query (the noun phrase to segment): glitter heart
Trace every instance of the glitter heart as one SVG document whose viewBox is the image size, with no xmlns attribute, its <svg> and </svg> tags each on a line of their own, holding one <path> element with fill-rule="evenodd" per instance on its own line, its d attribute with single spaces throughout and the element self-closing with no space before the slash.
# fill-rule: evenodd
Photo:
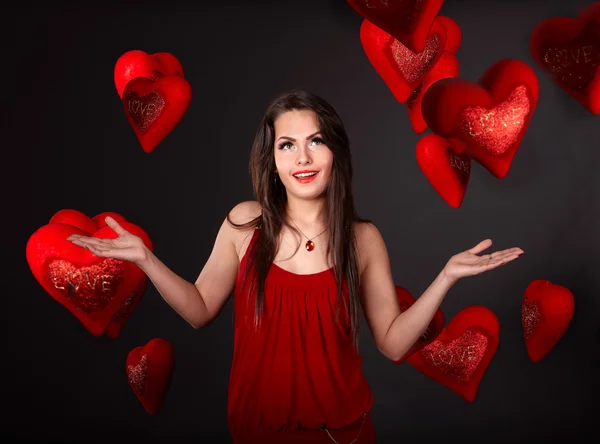
<svg viewBox="0 0 600 444">
<path fill-rule="evenodd" d="M 497 156 L 504 154 L 519 138 L 531 109 L 530 101 L 527 94 L 527 89 L 525 85 L 518 85 L 511 93 L 507 100 L 501 104 L 491 109 L 480 106 L 472 106 L 465 109 L 461 117 L 462 128 L 465 135 L 470 138 L 480 147 Z"/>
<path fill-rule="evenodd" d="M 136 290 L 141 289 L 146 275 L 135 265 L 129 262 L 110 258 L 100 258 L 89 251 L 69 241 L 69 237 L 74 234 L 105 239 L 115 238 L 116 234 L 104 221 L 100 223 L 97 216 L 93 219 L 76 210 L 64 209 L 54 214 L 49 223 L 41 227 L 32 234 L 28 240 L 26 248 L 27 261 L 33 275 L 42 288 L 56 301 L 71 312 L 92 335 L 99 336 L 105 333 L 111 324 L 111 337 L 115 337 L 125 321 L 125 317 L 119 317 L 117 323 L 112 321 L 119 310 L 133 309 L 133 305 L 126 302 Z M 138 226 L 127 221 L 121 216 L 115 213 L 101 213 L 113 215 L 126 230 L 142 239 L 148 249 L 152 251 L 152 244 L 147 234 Z M 142 294 L 136 294 L 137 302 Z"/>
<path fill-rule="evenodd" d="M 578 101 L 594 115 L 600 115 L 600 2 L 594 2 L 580 13 L 578 17 L 574 19 L 569 17 L 555 17 L 543 20 L 532 31 L 530 39 L 530 51 L 533 58 L 544 71 L 551 75 L 555 84 Z"/>
<path fill-rule="evenodd" d="M 470 306 L 460 311 L 450 322 L 436 339 L 420 351 L 409 357 L 408 361 L 415 369 L 450 389 L 467 401 L 472 402 L 476 397 L 480 383 L 498 347 L 500 326 L 498 320 L 492 311 L 482 306 Z"/>
<path fill-rule="evenodd" d="M 152 415 L 158 412 L 165 398 L 171 383 L 174 370 L 174 363 L 175 359 L 174 350 L 171 344 L 165 340 L 160 338 L 156 338 L 151 340 L 143 346 L 136 347 L 129 352 L 126 361 L 126 374 L 130 385 L 135 395 L 141 403 L 145 410 Z"/>
<path fill-rule="evenodd" d="M 442 79 L 432 84 L 424 94 L 421 103 L 421 111 L 425 122 L 432 132 L 452 142 L 453 148 L 466 151 L 470 158 L 478 162 L 497 178 L 503 178 L 508 174 L 510 167 L 536 109 L 539 93 L 539 84 L 536 74 L 530 66 L 520 60 L 506 59 L 495 63 L 487 69 L 476 83 L 459 77 Z"/>
<path fill-rule="evenodd" d="M 523 296 L 521 319 L 523 330 L 524 338 L 530 359 L 534 362 L 540 361 L 558 342 L 564 336 L 573 317 L 575 304 L 573 295 L 569 289 L 563 286 L 554 284 L 547 280 L 538 279 L 531 282 L 527 287 Z"/>
<path fill-rule="evenodd" d="M 413 52 L 399 41 L 367 20 L 363 21 L 360 31 L 360 40 L 366 55 L 369 61 L 396 98 L 401 103 L 405 103 L 424 78 L 436 65 L 449 44 L 455 50 L 461 39 L 460 29 L 453 20 L 447 17 L 442 18 L 437 17 L 434 22 L 423 48 L 420 52 Z"/>
<path fill-rule="evenodd" d="M 126 116 L 135 133 L 144 151 L 148 153 L 154 150 L 163 140 L 181 121 L 189 106 L 191 99 L 191 88 L 188 82 L 181 77 L 174 76 L 160 78 L 155 81 L 144 78 L 137 78 L 130 81 L 124 89 L 122 102 Z"/>
</svg>

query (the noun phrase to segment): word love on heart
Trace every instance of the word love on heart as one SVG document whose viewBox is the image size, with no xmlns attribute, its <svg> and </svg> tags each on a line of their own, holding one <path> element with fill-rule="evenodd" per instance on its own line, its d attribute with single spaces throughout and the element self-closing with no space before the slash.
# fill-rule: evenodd
<svg viewBox="0 0 600 444">
<path fill-rule="evenodd" d="M 441 370 L 448 375 L 464 382 L 469 382 L 483 357 L 488 341 L 486 336 L 478 332 L 471 330 L 467 330 L 458 338 L 447 344 L 440 341 L 434 341 L 422 350 L 422 354 L 425 361 Z"/>
<path fill-rule="evenodd" d="M 127 109 L 129 114 L 139 129 L 144 132 L 157 120 L 165 106 L 165 100 L 155 91 L 141 97 L 134 91 L 129 91 L 126 100 Z"/>
<path fill-rule="evenodd" d="M 526 118 L 530 111 L 530 103 L 527 94 L 527 89 L 524 85 L 520 85 L 512 92 L 507 100 L 491 110 L 481 106 L 468 107 L 464 110 L 462 124 L 463 132 L 474 139 L 478 145 L 495 155 L 502 155 L 517 141 L 525 123 Z"/>
</svg>

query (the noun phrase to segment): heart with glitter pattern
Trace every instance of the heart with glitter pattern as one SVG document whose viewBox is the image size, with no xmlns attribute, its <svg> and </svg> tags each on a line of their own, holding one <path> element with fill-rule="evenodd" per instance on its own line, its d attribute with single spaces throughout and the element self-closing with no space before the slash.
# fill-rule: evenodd
<svg viewBox="0 0 600 444">
<path fill-rule="evenodd" d="M 512 162 L 535 111 L 539 95 L 539 86 L 536 74 L 528 64 L 515 59 L 505 59 L 495 63 L 485 71 L 477 83 L 461 78 L 442 79 L 436 82 L 424 93 L 421 106 L 423 118 L 432 132 L 449 140 L 455 150 L 461 152 L 466 150 L 470 157 L 478 162 L 497 178 L 503 178 L 508 174 Z"/>
<path fill-rule="evenodd" d="M 424 348 L 436 339 L 442 331 L 444 324 L 444 316 L 442 311 L 438 308 L 433 318 L 425 331 L 411 348 L 407 351 L 403 357 L 392 362 L 399 364 L 405 361 L 410 356 Z M 412 306 L 416 300 L 409 291 L 400 286 L 395 286 L 397 296 L 401 312 L 404 312 Z"/>
<path fill-rule="evenodd" d="M 525 342 L 529 357 L 534 362 L 540 361 L 558 342 L 566 332 L 574 314 L 575 303 L 573 295 L 569 289 L 563 286 L 554 284 L 547 280 L 538 279 L 533 281 L 527 286 L 522 299 L 522 324 Z"/>
<path fill-rule="evenodd" d="M 392 1 L 382 0 L 347 0 L 348 4 L 365 19 L 392 36 L 413 52 L 421 52 L 424 48 L 434 20 L 445 0 L 396 0 Z"/>
<path fill-rule="evenodd" d="M 600 115 L 600 2 L 595 2 L 581 12 L 577 18 L 563 17 L 555 17 L 543 20 L 533 29 L 530 39 L 530 52 L 537 65 L 550 75 L 556 85 L 575 99 L 594 115 Z"/>
<path fill-rule="evenodd" d="M 390 90 L 397 101 L 401 103 L 405 103 L 427 74 L 431 71 L 445 51 L 452 53 L 457 50 L 461 40 L 461 33 L 457 23 L 448 17 L 436 17 L 432 26 L 423 50 L 417 53 L 413 52 L 389 34 L 367 20 L 363 21 L 360 30 L 360 40 L 368 60 Z"/>
<path fill-rule="evenodd" d="M 131 350 L 128 355 L 126 361 L 126 372 L 129 383 L 135 395 L 142 404 L 147 413 L 153 415 L 158 412 L 165 398 L 171 383 L 174 370 L 175 356 L 173 347 L 169 342 L 161 338 L 156 338 L 149 341 L 146 345 L 137 347 Z"/>
<path fill-rule="evenodd" d="M 143 150 L 148 153 L 154 150 L 162 141 L 181 121 L 190 104 L 192 91 L 189 83 L 183 77 L 171 76 L 160 78 L 154 81 L 144 78 L 137 78 L 130 81 L 124 89 L 122 101 L 125 113 Z"/>
<path fill-rule="evenodd" d="M 29 237 L 26 248 L 26 258 L 32 274 L 45 291 L 74 315 L 92 335 L 99 336 L 105 332 L 115 338 L 140 298 L 146 276 L 137 266 L 129 262 L 110 258 L 99 257 L 87 250 L 67 240 L 70 235 L 77 234 L 109 239 L 118 237 L 113 230 L 105 224 L 98 224 L 99 216 L 114 215 L 116 220 L 128 231 L 142 238 L 147 247 L 152 251 L 152 243 L 144 230 L 114 213 L 103 213 L 92 219 L 77 210 L 65 209 L 57 212 L 47 224 L 38 229 Z"/>
<path fill-rule="evenodd" d="M 117 61 L 114 68 L 114 83 L 120 98 L 122 98 L 125 86 L 132 80 L 136 78 L 146 78 L 153 81 L 161 77 L 170 76 L 177 76 L 184 77 L 183 67 L 178 59 L 170 53 L 164 52 L 149 54 L 141 50 L 131 50 L 121 55 Z"/>
<path fill-rule="evenodd" d="M 476 397 L 480 383 L 497 349 L 499 342 L 500 323 L 494 313 L 486 307 L 474 305 L 461 310 L 446 326 L 437 339 L 417 353 L 408 358 L 408 362 L 418 371 L 450 389 L 467 401 L 472 402 Z"/>
<path fill-rule="evenodd" d="M 471 160 L 466 152 L 459 153 L 455 151 L 447 140 L 435 134 L 427 134 L 418 141 L 416 149 L 416 156 L 417 162 L 422 172 L 438 194 L 442 197 L 447 204 L 454 208 L 459 208 L 462 204 L 468 185 L 470 179 L 471 165 Z"/>
</svg>

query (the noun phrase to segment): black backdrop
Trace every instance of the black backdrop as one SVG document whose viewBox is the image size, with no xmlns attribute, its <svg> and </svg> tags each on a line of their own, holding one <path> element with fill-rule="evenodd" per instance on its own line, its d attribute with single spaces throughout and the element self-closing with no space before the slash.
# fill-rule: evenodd
<svg viewBox="0 0 600 444">
<path fill-rule="evenodd" d="M 418 440 L 507 441 L 577 437 L 594 431 L 598 413 L 599 277 L 600 120 L 556 87 L 535 65 L 527 47 L 530 32 L 540 20 L 557 15 L 573 15 L 590 1 L 482 1 L 448 0 L 439 13 L 453 18 L 463 30 L 463 41 L 458 53 L 462 77 L 475 81 L 489 65 L 502 58 L 517 58 L 533 66 L 541 83 L 538 107 L 507 177 L 499 181 L 475 163 L 463 207 L 453 210 L 435 192 L 415 163 L 415 145 L 420 136 L 412 131 L 405 106 L 398 104 L 367 60 L 358 37 L 361 18 L 343 1 L 216 2 L 201 6 L 176 1 L 5 10 L 3 29 L 3 133 L 8 135 L 4 170 L 5 224 L 12 224 L 3 253 L 8 269 L 3 328 L 2 434 L 12 438 L 91 442 L 95 440 L 227 442 L 227 388 L 233 336 L 231 299 L 214 325 L 196 331 L 178 316 L 151 285 L 117 340 L 93 337 L 35 282 L 24 255 L 27 238 L 59 209 L 74 208 L 92 216 L 104 211 L 115 211 L 143 227 L 152 238 L 157 256 L 182 277 L 194 281 L 209 254 L 220 223 L 233 204 L 253 197 L 246 164 L 254 132 L 268 101 L 279 92 L 298 87 L 314 90 L 332 103 L 343 118 L 351 138 L 355 169 L 354 191 L 359 212 L 376 223 L 388 244 L 395 282 L 420 296 L 450 256 L 490 236 L 495 250 L 519 245 L 527 254 L 508 266 L 458 282 L 441 305 L 447 320 L 467 305 L 480 304 L 492 309 L 501 322 L 500 346 L 482 381 L 476 400 L 472 404 L 404 364 L 397 367 L 377 351 L 364 321 L 361 343 L 365 372 L 375 394 L 373 417 L 381 443 L 410 442 Z M 179 58 L 193 90 L 193 100 L 182 122 L 151 154 L 143 153 L 126 119 L 112 80 L 116 58 L 130 49 L 172 53 Z M 543 360 L 535 364 L 527 357 L 521 325 L 521 298 L 529 281 L 542 278 L 570 288 L 576 298 L 576 311 L 567 333 Z M 173 343 L 177 357 L 172 385 L 158 415 L 149 416 L 132 393 L 124 370 L 128 351 L 158 336 Z"/>
</svg>

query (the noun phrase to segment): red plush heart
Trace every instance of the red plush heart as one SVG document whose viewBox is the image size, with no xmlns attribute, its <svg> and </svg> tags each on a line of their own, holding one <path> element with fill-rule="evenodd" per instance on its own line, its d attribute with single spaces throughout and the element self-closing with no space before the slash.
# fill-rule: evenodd
<svg viewBox="0 0 600 444">
<path fill-rule="evenodd" d="M 482 306 L 470 306 L 459 312 L 450 322 L 437 339 L 422 350 L 409 357 L 408 361 L 415 369 L 457 393 L 467 401 L 472 402 L 476 396 L 483 376 L 496 352 L 498 346 L 500 325 L 498 320 L 492 311 Z"/>
<path fill-rule="evenodd" d="M 577 18 L 561 17 L 550 18 L 542 21 L 533 30 L 530 40 L 530 52 L 536 63 L 546 72 L 551 74 L 554 82 L 564 91 L 569 94 L 595 115 L 600 115 L 600 3 L 596 2 L 583 11 Z"/>
<path fill-rule="evenodd" d="M 422 98 L 422 115 L 428 127 L 435 133 L 451 141 L 455 149 L 459 151 L 466 149 L 471 158 L 477 161 L 497 178 L 505 177 L 536 108 L 539 94 L 539 86 L 537 76 L 531 67 L 524 62 L 514 59 L 504 59 L 488 68 L 477 83 L 459 78 L 442 79 L 431 85 Z"/>
<path fill-rule="evenodd" d="M 114 80 L 116 88 L 120 98 L 122 98 L 125 87 L 129 81 L 139 77 L 155 80 L 161 77 L 168 76 L 178 76 L 183 77 L 183 67 L 177 58 L 171 54 L 165 52 L 150 54 L 140 50 L 131 50 L 120 56 L 115 65 L 114 72 Z"/>
<path fill-rule="evenodd" d="M 395 97 L 401 103 L 405 103 L 411 94 L 427 74 L 435 65 L 446 48 L 448 40 L 452 41 L 455 46 L 456 37 L 448 38 L 449 34 L 455 32 L 458 26 L 446 28 L 441 20 L 437 17 L 434 22 L 424 48 L 421 52 L 415 53 L 411 51 L 390 35 L 367 20 L 363 21 L 360 31 L 360 37 L 363 48 L 368 59 Z M 446 23 L 451 19 L 447 18 Z"/>
<path fill-rule="evenodd" d="M 416 155 L 417 161 L 423 173 L 438 194 L 453 208 L 459 208 L 463 201 L 470 178 L 471 164 L 471 160 L 466 152 L 459 153 L 455 151 L 447 140 L 435 134 L 427 134 L 418 141 L 416 149 Z"/>
<path fill-rule="evenodd" d="M 432 69 L 423 79 L 411 94 L 407 100 L 406 104 L 410 121 L 413 129 L 417 134 L 421 134 L 428 128 L 423 118 L 421 110 L 421 102 L 424 94 L 432 84 L 442 79 L 457 77 L 459 74 L 459 63 L 457 57 L 448 51 L 444 51 L 441 57 Z"/>
<path fill-rule="evenodd" d="M 127 118 L 135 133 L 143 149 L 147 153 L 151 152 L 174 128 L 182 119 L 191 101 L 191 87 L 187 81 L 181 77 L 173 76 L 160 78 L 155 81 L 144 78 L 137 78 L 130 81 L 125 88 L 122 101 Z"/>
<path fill-rule="evenodd" d="M 392 36 L 413 52 L 421 52 L 424 48 L 434 20 L 443 4 L 443 0 L 347 0 L 351 7 L 364 18 Z"/>
<path fill-rule="evenodd" d="M 392 362 L 399 364 L 405 361 L 408 357 L 424 348 L 436 339 L 442 331 L 444 324 L 444 315 L 439 307 L 425 332 L 420 337 L 417 341 L 402 358 Z M 396 286 L 396 292 L 401 312 L 404 312 L 410 308 L 416 300 L 407 290 L 400 286 Z"/>
<path fill-rule="evenodd" d="M 137 347 L 130 351 L 127 357 L 126 364 L 126 371 L 129 383 L 137 397 L 147 412 L 152 415 L 158 412 L 164 400 L 169 388 L 172 379 L 175 358 L 173 348 L 169 342 L 160 338 L 155 338 L 150 341 L 144 346 Z"/>
<path fill-rule="evenodd" d="M 36 280 L 50 296 L 70 311 L 87 329 L 92 335 L 99 336 L 104 333 L 111 320 L 127 298 L 138 288 L 145 275 L 137 266 L 130 262 L 108 258 L 99 257 L 87 250 L 67 240 L 70 235 L 77 234 L 99 238 L 117 238 L 116 234 L 108 225 L 98 229 L 93 220 L 77 210 L 61 210 L 52 217 L 51 222 L 35 231 L 29 238 L 26 248 L 26 255 L 29 266 Z M 142 238 L 147 247 L 152 251 L 152 244 L 146 232 L 133 223 L 122 221 L 121 225 L 130 232 Z"/>
<path fill-rule="evenodd" d="M 530 359 L 534 362 L 540 361 L 556 344 L 565 333 L 570 323 L 574 313 L 574 296 L 566 287 L 551 283 L 547 280 L 538 279 L 531 282 L 526 289 L 522 301 L 522 324 L 526 346 Z"/>
</svg>

